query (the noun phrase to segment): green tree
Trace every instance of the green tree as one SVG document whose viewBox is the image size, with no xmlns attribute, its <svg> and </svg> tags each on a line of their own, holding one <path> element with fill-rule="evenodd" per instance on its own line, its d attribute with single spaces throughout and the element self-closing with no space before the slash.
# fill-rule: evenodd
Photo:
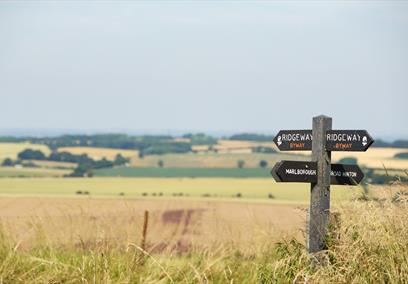
<svg viewBox="0 0 408 284">
<path fill-rule="evenodd" d="M 408 159 L 408 152 L 402 152 L 404 153 L 399 153 L 395 154 L 394 158 L 403 159 Z"/>
<path fill-rule="evenodd" d="M 129 161 L 130 160 L 124 157 L 120 154 L 117 154 L 113 163 L 114 163 L 114 165 L 118 166 L 127 164 Z"/>
<path fill-rule="evenodd" d="M 245 165 L 245 161 L 243 160 L 238 160 L 237 163 L 238 168 L 242 169 L 242 167 L 243 169 Z"/>
<path fill-rule="evenodd" d="M 92 172 L 92 168 L 87 164 L 79 164 L 69 176 L 74 177 L 87 177 L 85 176 L 91 177 L 93 176 Z"/>
<path fill-rule="evenodd" d="M 7 158 L 2 162 L 2 166 L 6 167 L 10 167 L 14 165 L 14 163 L 12 159 L 8 158 Z"/>
<path fill-rule="evenodd" d="M 158 167 L 163 168 L 164 167 L 164 163 L 163 160 L 159 160 L 158 163 Z"/>
<path fill-rule="evenodd" d="M 338 163 L 340 164 L 355 165 L 357 164 L 357 158 L 351 157 L 345 157 L 341 159 L 340 159 Z"/>
<path fill-rule="evenodd" d="M 25 149 L 18 154 L 18 158 L 22 160 L 45 160 L 46 158 L 45 154 L 39 150 L 27 149 Z"/>
<path fill-rule="evenodd" d="M 268 162 L 264 160 L 262 160 L 259 162 L 259 166 L 262 168 L 266 168 L 268 166 Z"/>
</svg>

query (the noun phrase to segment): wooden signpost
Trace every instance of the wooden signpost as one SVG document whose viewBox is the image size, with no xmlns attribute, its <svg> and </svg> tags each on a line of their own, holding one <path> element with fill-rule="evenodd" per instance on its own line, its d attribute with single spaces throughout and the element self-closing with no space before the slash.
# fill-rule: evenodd
<svg viewBox="0 0 408 284">
<path fill-rule="evenodd" d="M 274 139 L 274 141 L 278 148 L 283 151 L 299 151 L 312 150 L 312 161 L 280 161 L 273 168 L 271 173 L 276 182 L 302 182 L 311 183 L 311 194 L 310 207 L 308 216 L 307 241 L 307 248 L 309 253 L 317 252 L 326 248 L 325 240 L 328 228 L 330 209 L 330 184 L 345 185 L 358 185 L 364 177 L 363 171 L 356 165 L 331 164 L 331 151 L 365 151 L 375 142 L 366 130 L 332 130 L 332 118 L 321 115 L 313 118 L 313 130 L 281 130 Z"/>
</svg>

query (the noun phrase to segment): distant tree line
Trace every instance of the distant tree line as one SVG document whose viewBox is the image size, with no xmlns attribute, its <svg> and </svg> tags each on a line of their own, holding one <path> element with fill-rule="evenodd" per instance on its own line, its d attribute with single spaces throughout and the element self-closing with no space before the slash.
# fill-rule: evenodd
<svg viewBox="0 0 408 284">
<path fill-rule="evenodd" d="M 366 168 L 362 168 L 362 169 L 364 173 L 364 177 L 363 184 L 365 183 L 376 184 L 389 184 L 395 182 L 408 183 L 408 177 L 404 176 L 395 176 L 386 174 L 384 175 L 376 174 L 374 170 L 375 169 Z"/>
<path fill-rule="evenodd" d="M 184 138 L 186 138 L 190 139 L 191 146 L 192 145 L 213 145 L 217 144 L 218 140 L 215 138 L 211 136 L 202 133 L 193 134 L 189 133 L 182 136 Z"/>
<path fill-rule="evenodd" d="M 92 176 L 92 170 L 97 169 L 107 168 L 111 168 L 115 166 L 121 166 L 127 164 L 130 160 L 124 157 L 118 153 L 113 161 L 108 160 L 104 158 L 100 160 L 95 160 L 91 158 L 85 154 L 77 155 L 67 152 L 58 152 L 54 151 L 47 157 L 41 150 L 26 149 L 18 154 L 18 160 L 14 161 L 12 159 L 8 158 L 3 161 L 2 166 L 13 166 L 18 164 L 22 164 L 22 161 L 29 160 L 51 161 L 62 162 L 67 162 L 79 164 L 69 176 L 77 177 Z M 32 162 L 30 165 L 36 166 Z"/>
<path fill-rule="evenodd" d="M 269 147 L 257 146 L 259 147 L 255 147 L 252 149 L 254 153 L 270 153 L 268 154 L 276 153 L 276 152 L 273 148 Z"/>
<path fill-rule="evenodd" d="M 394 158 L 403 159 L 408 159 L 408 152 L 404 152 L 402 153 L 398 153 L 394 155 Z"/>
<path fill-rule="evenodd" d="M 229 140 L 242 140 L 249 141 L 266 142 L 270 142 L 273 140 L 274 136 L 275 135 L 269 135 L 250 133 L 243 133 L 241 134 L 236 134 L 229 137 Z"/>
<path fill-rule="evenodd" d="M 408 140 L 396 140 L 392 142 L 388 142 L 381 140 L 376 140 L 373 145 L 373 147 L 383 147 L 400 148 L 408 148 Z"/>
<path fill-rule="evenodd" d="M 218 139 L 214 137 L 201 133 L 195 134 L 189 133 L 182 136 L 191 140 L 188 142 L 174 141 L 174 137 L 167 135 L 152 135 L 132 136 L 124 134 L 108 134 L 86 135 L 65 135 L 54 137 L 14 137 L 8 136 L 0 137 L 0 142 L 18 143 L 19 142 L 30 142 L 36 144 L 42 144 L 47 145 L 50 149 L 55 150 L 61 147 L 99 147 L 137 150 L 143 154 L 149 155 L 153 154 L 157 155 L 169 153 L 183 153 L 192 152 L 192 145 L 213 145 L 217 143 Z M 260 142 L 271 142 L 275 136 L 269 135 L 250 133 L 241 133 L 225 138 L 231 140 L 240 140 Z M 397 140 L 393 142 L 388 142 L 381 140 L 375 140 L 373 147 L 380 147 L 408 148 L 408 140 Z"/>
<path fill-rule="evenodd" d="M 14 143 L 19 142 L 30 142 L 36 144 L 42 144 L 47 145 L 50 149 L 55 150 L 61 147 L 94 147 L 113 148 L 138 150 L 146 154 L 154 154 L 179 153 L 186 153 L 191 151 L 191 143 L 181 142 L 174 142 L 171 136 L 150 135 L 140 136 L 129 136 L 125 134 L 100 134 L 96 135 L 66 135 L 55 137 L 44 137 L 40 138 L 36 137 L 0 137 L 0 142 L 10 142 Z"/>
</svg>

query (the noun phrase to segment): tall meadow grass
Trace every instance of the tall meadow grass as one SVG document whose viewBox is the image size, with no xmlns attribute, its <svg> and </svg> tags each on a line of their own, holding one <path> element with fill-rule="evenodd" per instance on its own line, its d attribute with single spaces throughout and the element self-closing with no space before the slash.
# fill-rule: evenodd
<svg viewBox="0 0 408 284">
<path fill-rule="evenodd" d="M 48 241 L 47 236 L 40 228 L 29 246 L 21 246 L 19 240 L 13 239 L 3 225 L 0 229 L 0 283 L 408 283 L 408 204 L 406 198 L 406 187 L 395 186 L 390 189 L 382 188 L 383 193 L 389 190 L 389 194 L 363 201 L 358 200 L 343 204 L 334 209 L 340 216 L 335 226 L 331 226 L 330 233 L 327 240 L 328 250 L 313 256 L 307 254 L 303 242 L 295 238 L 286 237 L 277 242 L 271 238 L 258 239 L 249 247 L 244 249 L 234 244 L 234 235 L 230 235 L 230 242 L 226 241 L 209 246 L 192 245 L 182 250 L 175 248 L 155 250 L 153 245 L 145 245 L 149 237 L 149 232 L 142 234 L 147 240 L 131 240 L 124 246 L 103 238 L 91 243 L 76 242 L 60 244 Z"/>
</svg>

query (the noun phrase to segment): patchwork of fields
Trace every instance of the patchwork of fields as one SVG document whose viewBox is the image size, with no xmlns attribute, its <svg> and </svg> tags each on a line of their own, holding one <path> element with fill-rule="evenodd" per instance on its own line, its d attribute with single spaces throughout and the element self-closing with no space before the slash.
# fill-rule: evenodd
<svg viewBox="0 0 408 284">
<path fill-rule="evenodd" d="M 129 165 L 125 167 L 106 168 L 92 171 L 94 176 L 107 177 L 223 177 L 270 178 L 270 170 L 277 161 L 284 160 L 310 160 L 310 152 L 302 152 L 252 153 L 240 150 L 245 149 L 249 150 L 256 146 L 275 148 L 271 142 L 265 143 L 261 142 L 239 141 L 220 140 L 216 146 L 217 153 L 205 151 L 209 147 L 205 145 L 197 146 L 203 152 L 180 154 L 148 155 L 140 158 L 138 151 L 134 150 L 88 147 L 68 147 L 58 148 L 60 152 L 65 151 L 75 154 L 86 154 L 96 160 L 104 158 L 112 160 L 119 154 L 130 159 Z M 397 154 L 406 152 L 406 149 L 390 148 L 371 148 L 366 152 L 332 152 L 332 162 L 336 162 L 343 158 L 354 157 L 360 166 L 374 169 L 376 174 L 383 175 L 407 177 L 408 173 L 408 159 L 397 159 L 393 157 Z M 62 177 L 71 173 L 78 164 L 73 163 L 31 160 L 25 160 L 32 166 L 16 167 L 0 167 L 0 177 Z M 0 161 L 9 158 L 15 159 L 18 153 L 27 148 L 39 150 L 48 155 L 51 151 L 47 146 L 27 143 L 0 143 Z M 260 167 L 260 161 L 267 165 L 264 169 Z M 238 163 L 242 163 L 243 169 L 238 169 Z"/>
</svg>

